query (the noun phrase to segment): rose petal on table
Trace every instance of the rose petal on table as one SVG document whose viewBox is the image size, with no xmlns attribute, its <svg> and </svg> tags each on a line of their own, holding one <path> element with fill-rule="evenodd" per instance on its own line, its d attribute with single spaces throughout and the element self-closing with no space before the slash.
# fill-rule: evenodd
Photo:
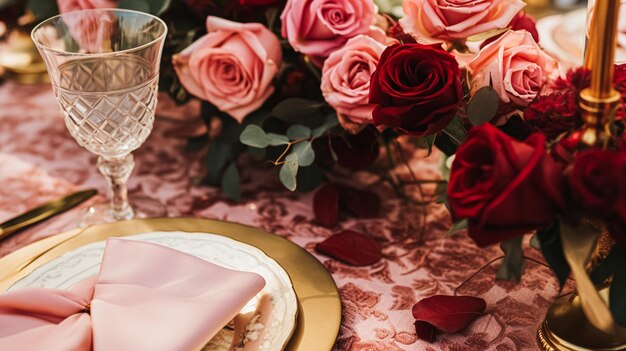
<svg viewBox="0 0 626 351">
<path fill-rule="evenodd" d="M 381 207 L 381 199 L 376 193 L 366 190 L 361 190 L 350 187 L 346 185 L 341 185 L 337 187 L 339 191 L 339 198 L 340 202 L 344 207 L 358 218 L 371 218 L 379 216 Z"/>
<path fill-rule="evenodd" d="M 469 296 L 454 296 L 436 295 L 431 297 L 423 299 L 413 306 L 412 311 L 414 318 L 418 321 L 425 322 L 430 324 L 437 329 L 446 333 L 455 333 L 464 329 L 477 318 L 482 315 L 486 307 L 486 302 L 481 298 Z"/>
<path fill-rule="evenodd" d="M 316 192 L 313 198 L 313 208 L 316 221 L 321 225 L 328 227 L 332 227 L 337 224 L 339 213 L 339 192 L 337 188 L 334 184 L 328 183 L 321 186 Z"/>
<path fill-rule="evenodd" d="M 378 262 L 382 257 L 382 250 L 378 243 L 373 239 L 363 234 L 347 230 L 331 236 L 316 245 L 315 250 L 320 253 L 349 264 L 356 266 L 364 266 L 371 265 Z"/>
<path fill-rule="evenodd" d="M 416 333 L 419 339 L 428 342 L 433 342 L 435 338 L 436 329 L 430 324 L 426 322 L 420 321 L 416 321 L 415 324 Z"/>
</svg>

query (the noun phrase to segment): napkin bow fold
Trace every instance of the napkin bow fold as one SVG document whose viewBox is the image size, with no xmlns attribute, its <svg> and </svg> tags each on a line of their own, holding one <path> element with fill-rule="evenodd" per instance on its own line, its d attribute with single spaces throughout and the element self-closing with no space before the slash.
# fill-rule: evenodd
<svg viewBox="0 0 626 351">
<path fill-rule="evenodd" d="M 199 350 L 225 325 L 264 287 L 265 283 L 262 277 L 254 273 L 235 271 L 218 266 L 191 255 L 156 244 L 130 240 L 108 239 L 98 276 L 79 282 L 68 290 L 40 288 L 27 288 L 0 295 L 0 350 L 107 350 L 128 350 L 175 351 Z"/>
</svg>

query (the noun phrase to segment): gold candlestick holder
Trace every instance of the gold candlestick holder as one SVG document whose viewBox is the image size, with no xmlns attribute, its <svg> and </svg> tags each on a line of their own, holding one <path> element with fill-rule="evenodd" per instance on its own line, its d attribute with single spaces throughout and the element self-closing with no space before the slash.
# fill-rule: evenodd
<svg viewBox="0 0 626 351">
<path fill-rule="evenodd" d="M 620 95 L 613 87 L 613 77 L 617 27 L 620 0 L 597 0 L 594 6 L 594 15 L 591 21 L 591 31 L 588 43 L 584 67 L 591 71 L 591 86 L 580 93 L 580 107 L 584 124 L 581 141 L 585 146 L 607 148 L 611 134 L 609 128 L 621 99 Z M 612 321 L 605 321 L 604 326 L 594 325 L 586 315 L 580 296 L 575 293 L 558 298 L 548 311 L 544 321 L 538 331 L 538 343 L 544 351 L 591 351 L 626 350 L 626 329 L 619 327 Z M 600 235 L 595 252 L 590 259 L 591 265 L 601 256 L 605 255 L 613 243 L 607 239 L 608 233 L 604 230 Z M 609 287 L 605 285 L 597 292 L 604 304 L 608 304 Z M 607 308 L 601 304 L 595 307 Z"/>
</svg>

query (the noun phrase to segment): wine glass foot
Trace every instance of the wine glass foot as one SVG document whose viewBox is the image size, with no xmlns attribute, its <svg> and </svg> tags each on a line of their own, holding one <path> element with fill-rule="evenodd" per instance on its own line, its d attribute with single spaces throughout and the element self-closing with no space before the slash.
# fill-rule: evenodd
<svg viewBox="0 0 626 351">
<path fill-rule="evenodd" d="M 139 195 L 134 195 L 129 201 L 134 213 L 133 218 L 150 218 L 167 217 L 167 212 L 166 207 L 158 201 L 148 197 Z M 96 204 L 87 209 L 79 221 L 79 226 L 82 227 L 98 224 L 116 222 L 121 220 L 113 215 L 109 202 L 105 203 Z"/>
</svg>

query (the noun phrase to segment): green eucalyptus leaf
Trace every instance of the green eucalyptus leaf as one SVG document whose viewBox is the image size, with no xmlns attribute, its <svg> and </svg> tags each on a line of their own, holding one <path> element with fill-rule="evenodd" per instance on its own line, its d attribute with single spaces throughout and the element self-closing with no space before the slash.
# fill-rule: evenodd
<svg viewBox="0 0 626 351">
<path fill-rule="evenodd" d="M 267 141 L 270 145 L 274 146 L 285 145 L 289 144 L 289 139 L 286 137 L 288 136 L 272 133 L 267 133 Z"/>
<path fill-rule="evenodd" d="M 522 245 L 523 235 L 518 237 L 502 242 L 500 246 L 505 255 L 502 263 L 496 274 L 496 278 L 502 280 L 513 280 L 516 282 L 520 281 L 524 271 L 524 259 Z"/>
<path fill-rule="evenodd" d="M 324 133 L 333 128 L 339 124 L 337 117 L 335 113 L 326 116 L 326 119 L 324 123 L 320 126 L 312 130 L 312 136 L 315 138 L 322 136 Z"/>
<path fill-rule="evenodd" d="M 221 182 L 222 190 L 227 197 L 235 201 L 239 202 L 241 198 L 240 179 L 238 169 L 235 163 L 233 161 L 225 170 L 222 176 Z"/>
<path fill-rule="evenodd" d="M 472 125 L 477 126 L 491 121 L 496 115 L 499 108 L 500 100 L 499 96 L 493 88 L 488 86 L 485 86 L 476 91 L 476 92 L 468 104 L 467 111 L 467 116 Z"/>
<path fill-rule="evenodd" d="M 310 137 L 312 133 L 310 128 L 300 124 L 295 124 L 297 125 L 293 125 L 288 128 L 286 133 L 287 137 L 291 140 L 295 140 L 304 139 Z"/>
<path fill-rule="evenodd" d="M 468 222 L 467 218 L 457 222 L 452 225 L 452 226 L 445 235 L 446 236 L 450 236 L 455 234 L 460 231 L 464 230 L 468 228 Z"/>
<path fill-rule="evenodd" d="M 285 162 L 282 166 L 279 172 L 279 178 L 281 182 L 285 187 L 291 191 L 295 191 L 297 184 L 298 162 L 297 155 L 293 152 L 286 156 Z"/>
<path fill-rule="evenodd" d="M 467 136 L 467 132 L 465 129 L 459 116 L 455 116 L 448 125 L 444 127 L 443 132 L 451 139 L 453 143 L 457 145 L 461 145 L 465 140 Z"/>
<path fill-rule="evenodd" d="M 546 261 L 557 277 L 562 288 L 570 274 L 570 267 L 566 260 L 564 255 L 561 241 L 559 223 L 556 222 L 547 228 L 537 231 L 537 236 L 539 240 L 541 250 Z"/>
<path fill-rule="evenodd" d="M 315 152 L 312 146 L 312 141 L 305 141 L 294 145 L 293 152 L 297 154 L 298 165 L 304 167 L 310 166 L 315 160 Z"/>
<path fill-rule="evenodd" d="M 508 26 L 507 28 L 498 28 L 490 30 L 467 37 L 467 41 L 470 42 L 477 42 L 486 40 L 504 33 L 508 31 L 509 30 Z"/>
<path fill-rule="evenodd" d="M 530 241 L 530 246 L 535 249 L 537 250 L 541 250 L 541 244 L 537 234 L 533 234 Z"/>
<path fill-rule="evenodd" d="M 252 124 L 246 127 L 243 131 L 240 136 L 240 141 L 244 144 L 250 146 L 259 148 L 263 148 L 267 147 L 270 143 L 269 144 L 268 136 L 262 128 L 256 125 Z"/>
</svg>

